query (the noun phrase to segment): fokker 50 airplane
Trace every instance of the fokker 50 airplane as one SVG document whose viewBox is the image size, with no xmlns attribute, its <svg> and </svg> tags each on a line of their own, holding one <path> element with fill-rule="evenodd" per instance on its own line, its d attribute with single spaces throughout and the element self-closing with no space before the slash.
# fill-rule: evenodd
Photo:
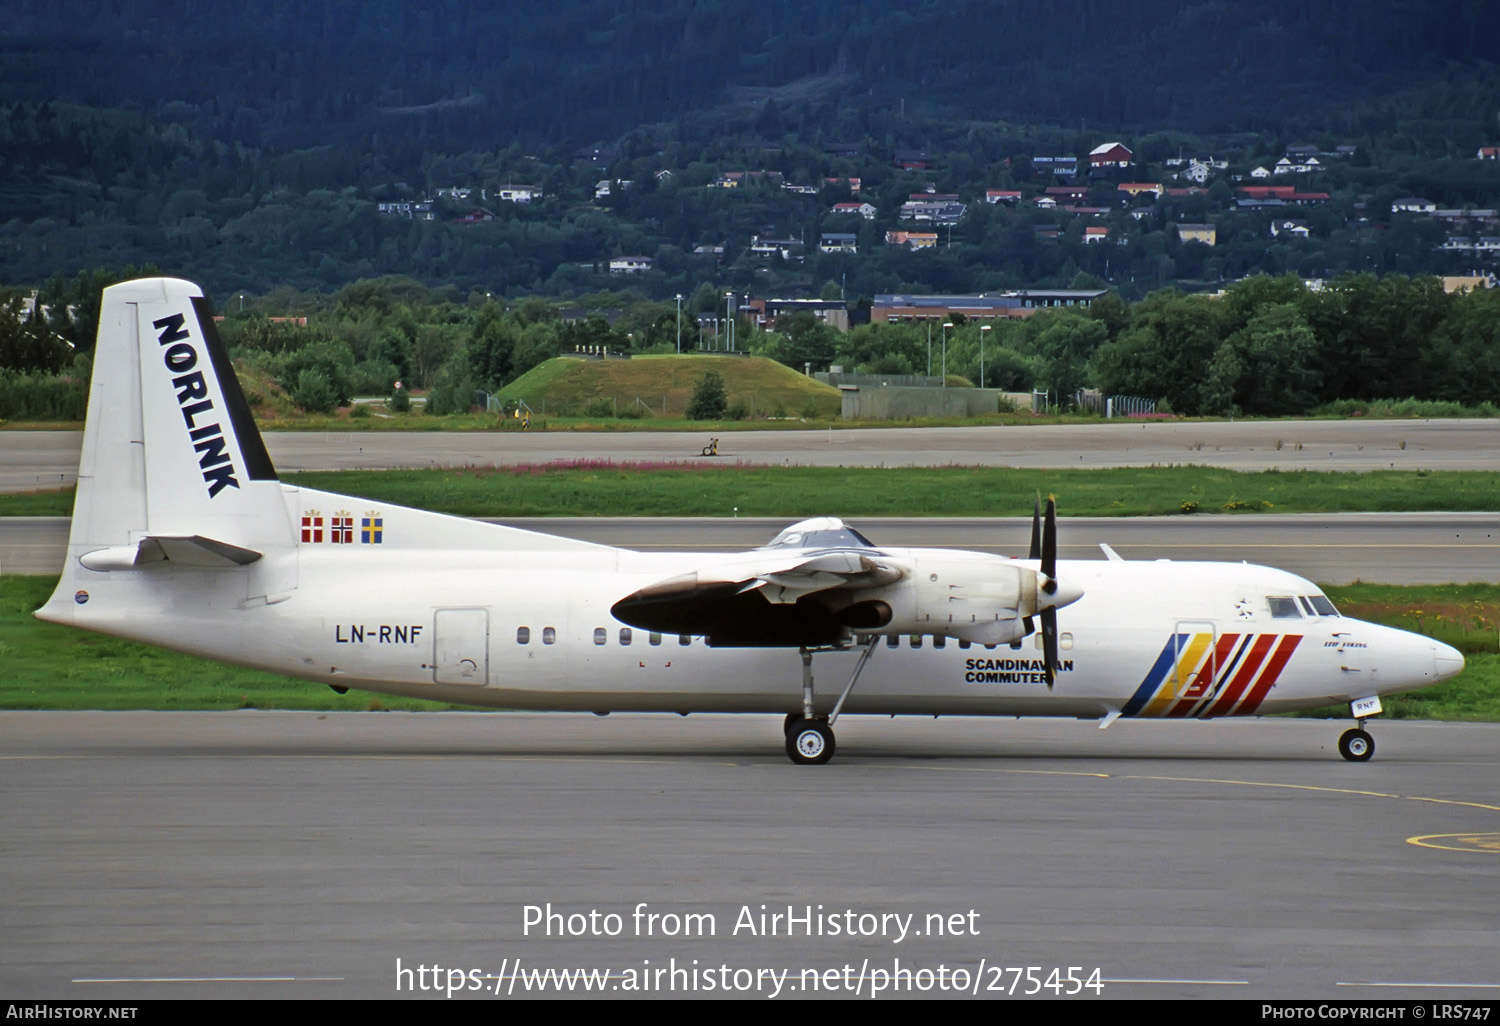
<svg viewBox="0 0 1500 1026">
<path fill-rule="evenodd" d="M 738 554 L 641 553 L 300 488 L 279 481 L 197 286 L 176 279 L 146 279 L 105 290 L 66 568 L 41 618 L 330 685 L 458 703 L 529 710 L 785 713 L 785 749 L 795 764 L 824 764 L 834 753 L 833 725 L 841 713 L 1045 716 L 1093 719 L 1245 716 L 1345 703 L 1359 724 L 1339 739 L 1343 757 L 1362 762 L 1374 753 L 1364 720 L 1381 712 L 1380 696 L 1452 678 L 1464 665 L 1457 650 L 1421 636 L 1342 617 L 1315 585 L 1289 573 L 1246 564 L 1154 562 L 1056 560 L 1055 510 L 1034 518 L 1030 558 L 878 545 L 831 517 L 795 523 L 762 548 Z M 842 684 L 840 689 L 814 689 L 813 660 Z"/>
</svg>

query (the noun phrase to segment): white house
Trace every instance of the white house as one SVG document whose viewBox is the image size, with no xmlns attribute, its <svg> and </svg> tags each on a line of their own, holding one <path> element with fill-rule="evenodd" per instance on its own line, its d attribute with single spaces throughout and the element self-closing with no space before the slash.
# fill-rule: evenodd
<svg viewBox="0 0 1500 1026">
<path fill-rule="evenodd" d="M 611 258 L 610 263 L 610 274 L 628 274 L 643 273 L 650 270 L 653 263 L 652 258 L 644 256 L 633 255 Z"/>
<path fill-rule="evenodd" d="M 531 185 L 518 185 L 508 184 L 500 187 L 497 194 L 499 199 L 519 203 L 528 203 L 542 198 L 544 194 L 542 187 Z"/>
</svg>

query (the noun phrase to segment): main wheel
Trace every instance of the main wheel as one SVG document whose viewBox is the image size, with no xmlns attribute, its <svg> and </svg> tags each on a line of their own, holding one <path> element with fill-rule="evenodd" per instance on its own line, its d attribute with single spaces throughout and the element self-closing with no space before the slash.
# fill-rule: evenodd
<svg viewBox="0 0 1500 1026">
<path fill-rule="evenodd" d="M 1375 746 L 1371 735 L 1362 729 L 1350 729 L 1341 735 L 1339 741 L 1339 751 L 1343 758 L 1350 761 L 1361 762 L 1368 761 L 1373 755 Z"/>
<path fill-rule="evenodd" d="M 826 723 L 801 719 L 786 732 L 786 749 L 790 760 L 799 765 L 821 765 L 827 763 L 834 755 L 835 743 L 833 731 Z"/>
<path fill-rule="evenodd" d="M 791 712 L 785 715 L 783 726 L 784 735 L 789 737 L 793 728 L 801 722 L 804 716 L 799 712 Z"/>
</svg>

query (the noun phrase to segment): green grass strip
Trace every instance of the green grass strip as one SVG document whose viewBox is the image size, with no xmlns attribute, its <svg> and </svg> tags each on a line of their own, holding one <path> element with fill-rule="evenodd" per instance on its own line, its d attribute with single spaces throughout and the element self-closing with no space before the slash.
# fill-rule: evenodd
<svg viewBox="0 0 1500 1026">
<path fill-rule="evenodd" d="M 222 664 L 36 620 L 30 613 L 44 603 L 57 581 L 52 577 L 2 576 L 0 584 L 0 709 L 218 710 L 249 708 L 308 710 L 435 709 L 457 707 L 351 691 L 343 697 L 324 686 Z M 1500 722 L 1500 585 L 1403 587 L 1356 585 L 1327 590 L 1345 614 L 1427 633 L 1460 647 L 1469 662 L 1464 674 L 1439 686 L 1384 699 L 1388 717 Z M 1309 714 L 1347 717 L 1347 709 L 1341 707 Z"/>
<path fill-rule="evenodd" d="M 1077 470 L 957 467 L 892 468 L 757 467 L 731 464 L 637 465 L 579 461 L 573 464 L 443 470 L 319 472 L 283 475 L 288 482 L 379 501 L 468 516 L 759 516 L 1029 516 L 1036 493 L 1056 495 L 1060 512 L 1074 516 L 1124 516 L 1224 512 L 1368 512 L 1481 511 L 1500 509 L 1500 473 L 1472 471 L 1386 471 L 1364 472 L 1270 471 L 1249 473 L 1205 467 L 1166 467 Z M 0 515 L 67 515 L 71 510 L 71 491 L 0 495 Z"/>
</svg>

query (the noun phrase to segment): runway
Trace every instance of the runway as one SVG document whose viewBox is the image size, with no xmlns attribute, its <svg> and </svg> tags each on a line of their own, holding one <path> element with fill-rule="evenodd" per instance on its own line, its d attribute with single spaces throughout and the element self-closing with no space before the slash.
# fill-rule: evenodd
<svg viewBox="0 0 1500 1026">
<path fill-rule="evenodd" d="M 1059 518 L 1059 553 L 1065 559 L 1104 558 L 1098 543 L 1108 543 L 1122 558 L 1242 561 L 1283 568 L 1328 585 L 1356 581 L 1403 584 L 1495 581 L 1500 563 L 1500 518 L 1493 514 L 1419 513 L 1399 514 L 1280 515 L 1114 518 Z M 643 550 L 742 550 L 767 543 L 789 521 L 770 518 L 525 518 L 493 521 L 537 531 Z M 947 518 L 850 518 L 850 522 L 878 545 L 962 548 L 1024 556 L 1029 542 L 1029 519 Z M 68 518 L 0 518 L 0 573 L 57 573 L 65 557 Z"/>
<path fill-rule="evenodd" d="M 515 714 L 54 713 L 0 713 L 0 894 L 0 990 L 10 999 L 106 1000 L 173 997 L 398 997 L 397 966 L 454 969 L 488 989 L 544 969 L 601 969 L 606 993 L 647 969 L 681 968 L 677 993 L 709 994 L 689 971 L 725 968 L 747 996 L 770 997 L 774 978 L 738 970 L 785 970 L 778 996 L 806 996 L 856 979 L 867 999 L 876 981 L 928 970 L 926 992 L 886 990 L 883 996 L 934 996 L 937 969 L 966 971 L 986 998 L 1024 978 L 1024 967 L 1098 969 L 1105 998 L 1493 999 L 1500 981 L 1500 727 L 1377 722 L 1375 762 L 1346 764 L 1332 750 L 1340 725 L 1313 721 L 1119 722 L 1102 732 L 1093 723 L 849 718 L 841 722 L 839 759 L 825 768 L 794 768 L 780 752 L 779 724 L 769 717 L 551 716 Z M 743 929 L 743 916 L 788 910 L 823 927 L 838 916 L 856 935 Z M 632 913 L 642 905 L 660 918 L 646 936 Z M 617 937 L 586 927 L 590 911 L 603 929 L 619 916 Z M 560 917 L 551 937 L 540 923 L 547 904 Z M 693 915 L 696 935 L 667 934 Z"/>
<path fill-rule="evenodd" d="M 1095 424 L 938 428 L 877 428 L 722 432 L 719 460 L 768 465 L 854 466 L 977 465 L 1046 468 L 1086 468 L 1191 464 L 1255 471 L 1273 468 L 1360 471 L 1381 469 L 1428 470 L 1500 470 L 1500 420 L 1466 420 L 1177 422 L 1102 422 Z M 508 465 L 589 459 L 661 462 L 696 462 L 710 431 L 704 433 L 611 431 L 519 432 L 271 432 L 263 434 L 273 463 L 281 471 Z M 60 431 L 0 432 L 0 492 L 65 487 L 75 482 L 82 433 Z"/>
</svg>

